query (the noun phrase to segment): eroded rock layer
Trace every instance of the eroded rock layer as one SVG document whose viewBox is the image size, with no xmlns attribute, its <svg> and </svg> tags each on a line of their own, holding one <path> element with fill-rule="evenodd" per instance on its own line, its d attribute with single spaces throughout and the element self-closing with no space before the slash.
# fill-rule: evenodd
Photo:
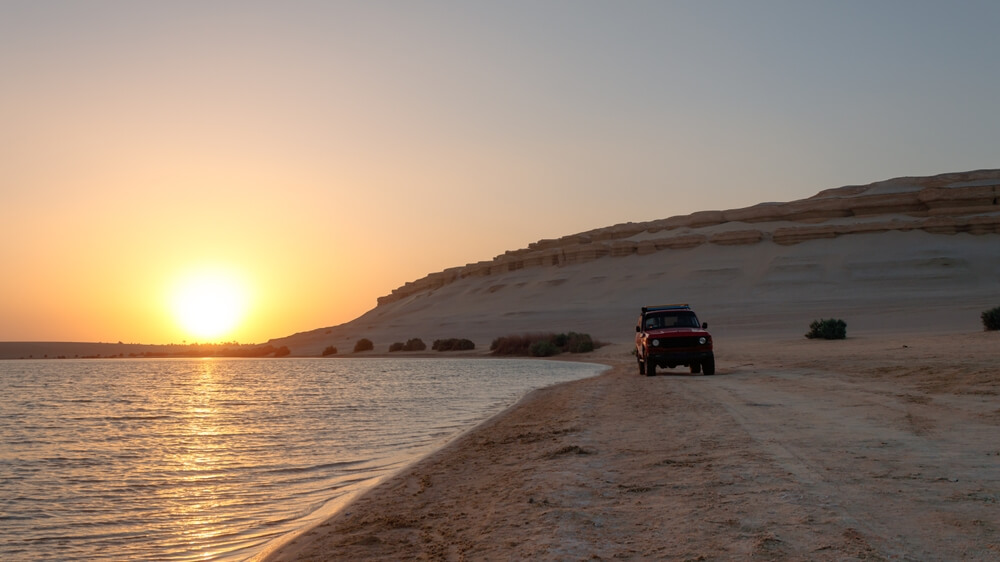
<svg viewBox="0 0 1000 562">
<path fill-rule="evenodd" d="M 447 269 L 406 284 L 378 300 L 379 305 L 389 304 L 414 295 L 439 289 L 460 279 L 499 275 L 527 268 L 572 266 L 602 259 L 612 259 L 695 248 L 704 244 L 731 246 L 765 244 L 792 245 L 811 240 L 861 234 L 916 230 L 942 235 L 965 233 L 980 235 L 1000 233 L 1000 170 L 993 169 L 916 178 L 903 177 L 862 186 L 848 186 L 824 191 L 810 198 L 784 203 L 764 203 L 745 208 L 721 211 L 706 211 L 647 222 L 621 224 L 555 239 L 538 241 L 523 249 L 509 251 L 490 260 Z"/>
</svg>

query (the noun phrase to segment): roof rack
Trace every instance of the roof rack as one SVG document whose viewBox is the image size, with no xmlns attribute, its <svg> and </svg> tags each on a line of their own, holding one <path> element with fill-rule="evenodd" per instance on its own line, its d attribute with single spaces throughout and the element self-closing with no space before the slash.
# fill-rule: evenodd
<svg viewBox="0 0 1000 562">
<path fill-rule="evenodd" d="M 641 309 L 643 313 L 652 311 L 669 310 L 677 310 L 690 309 L 689 304 L 683 303 L 685 304 L 673 304 L 659 305 L 643 306 Z"/>
</svg>

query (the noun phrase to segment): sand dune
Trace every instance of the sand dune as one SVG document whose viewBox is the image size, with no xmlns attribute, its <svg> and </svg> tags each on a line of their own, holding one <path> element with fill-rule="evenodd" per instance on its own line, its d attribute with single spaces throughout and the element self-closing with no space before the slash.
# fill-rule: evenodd
<svg viewBox="0 0 1000 562">
<path fill-rule="evenodd" d="M 817 317 L 837 316 L 847 320 L 850 332 L 890 329 L 933 330 L 942 327 L 977 330 L 980 311 L 1000 304 L 1000 170 L 984 170 L 919 178 L 904 178 L 827 190 L 807 199 L 785 203 L 766 203 L 743 209 L 704 212 L 643 223 L 629 223 L 539 242 L 488 260 L 439 272 L 409 283 L 380 299 L 377 307 L 352 322 L 273 341 L 288 346 L 297 354 L 316 354 L 329 344 L 348 350 L 357 338 L 368 337 L 379 347 L 410 338 L 468 337 L 484 348 L 497 336 L 526 331 L 586 331 L 608 342 L 627 342 L 638 306 L 649 303 L 689 302 L 720 335 L 764 332 L 786 334 L 800 333 Z"/>
</svg>

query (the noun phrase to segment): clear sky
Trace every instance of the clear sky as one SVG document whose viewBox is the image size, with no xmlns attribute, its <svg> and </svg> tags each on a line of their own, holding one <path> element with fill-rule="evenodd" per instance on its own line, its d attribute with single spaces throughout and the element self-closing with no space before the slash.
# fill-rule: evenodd
<svg viewBox="0 0 1000 562">
<path fill-rule="evenodd" d="M 356 1 L 89 1 L 0 0 L 0 340 L 57 340 L 159 343 L 216 340 L 254 342 L 348 321 L 376 306 L 376 298 L 427 273 L 482 260 L 532 242 L 614 224 L 808 197 L 823 189 L 904 176 L 997 167 L 1000 154 L 1000 2 L 890 0 L 770 1 Z M 208 335 L 183 323 L 183 306 L 212 306 L 237 294 L 235 325 Z"/>
</svg>

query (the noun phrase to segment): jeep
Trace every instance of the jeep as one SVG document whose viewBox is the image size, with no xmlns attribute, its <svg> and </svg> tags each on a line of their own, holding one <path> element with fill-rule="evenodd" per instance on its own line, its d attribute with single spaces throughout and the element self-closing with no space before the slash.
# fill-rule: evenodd
<svg viewBox="0 0 1000 562">
<path fill-rule="evenodd" d="M 715 365 L 712 337 L 707 330 L 707 323 L 701 323 L 687 304 L 643 306 L 636 327 L 635 343 L 639 372 L 648 376 L 655 376 L 657 367 L 674 368 L 680 365 L 690 367 L 690 373 L 697 374 L 703 371 L 705 375 L 714 375 Z"/>
</svg>

